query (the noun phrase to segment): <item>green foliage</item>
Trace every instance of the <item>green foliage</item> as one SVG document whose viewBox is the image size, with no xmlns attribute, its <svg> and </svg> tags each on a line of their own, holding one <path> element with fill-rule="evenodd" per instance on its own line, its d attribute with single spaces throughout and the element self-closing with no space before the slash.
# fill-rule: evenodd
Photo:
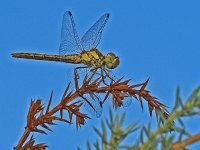
<svg viewBox="0 0 200 150">
<path fill-rule="evenodd" d="M 166 150 L 177 149 L 186 149 L 188 145 L 200 140 L 200 130 L 197 135 L 193 136 L 188 132 L 184 124 L 183 117 L 189 117 L 194 116 L 200 114 L 200 86 L 198 86 L 184 103 L 180 96 L 180 87 L 177 88 L 176 95 L 175 104 L 172 110 L 171 114 L 167 120 L 165 118 L 164 124 L 162 123 L 164 119 L 162 114 L 158 115 L 160 116 L 158 122 L 158 128 L 154 131 L 152 131 L 150 122 L 147 126 L 145 125 L 140 128 L 138 140 L 130 145 L 123 145 L 122 143 L 127 137 L 129 135 L 139 129 L 137 121 L 133 123 L 126 128 L 123 127 L 124 122 L 125 118 L 125 112 L 120 117 L 117 113 L 114 118 L 111 109 L 109 113 L 109 118 L 107 118 L 101 122 L 101 129 L 93 128 L 101 140 L 97 140 L 93 145 L 87 142 L 87 149 L 89 150 L 93 149 L 102 150 L 119 150 L 123 149 L 130 150 L 136 150 L 140 149 L 141 150 L 162 149 Z"/>
<path fill-rule="evenodd" d="M 111 110 L 110 108 L 109 113 L 109 117 L 104 120 L 102 120 L 101 125 L 101 130 L 100 130 L 95 127 L 94 128 L 95 131 L 100 138 L 102 140 L 100 141 L 97 140 L 93 145 L 97 150 L 105 150 L 122 149 L 126 149 L 130 147 L 122 144 L 122 143 L 126 138 L 129 134 L 139 129 L 138 124 L 137 122 L 134 123 L 125 128 L 122 126 L 124 125 L 125 113 L 123 113 L 121 117 L 117 114 L 114 118 Z M 87 149 L 90 150 L 92 146 L 87 143 Z"/>
</svg>

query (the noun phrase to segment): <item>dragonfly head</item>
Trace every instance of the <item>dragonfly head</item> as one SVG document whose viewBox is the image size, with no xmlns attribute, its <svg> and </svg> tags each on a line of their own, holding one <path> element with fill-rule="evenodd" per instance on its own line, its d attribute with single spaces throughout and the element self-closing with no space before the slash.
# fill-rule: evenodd
<svg viewBox="0 0 200 150">
<path fill-rule="evenodd" d="M 107 68 L 112 69 L 116 68 L 119 64 L 119 57 L 118 57 L 113 53 L 108 53 L 105 57 L 105 61 L 104 59 Z"/>
</svg>

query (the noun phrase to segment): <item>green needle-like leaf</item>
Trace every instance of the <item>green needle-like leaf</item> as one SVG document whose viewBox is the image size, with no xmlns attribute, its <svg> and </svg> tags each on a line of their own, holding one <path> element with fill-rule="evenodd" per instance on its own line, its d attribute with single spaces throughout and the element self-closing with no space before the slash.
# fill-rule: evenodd
<svg viewBox="0 0 200 150">
<path fill-rule="evenodd" d="M 87 141 L 87 150 L 91 150 L 91 146 L 89 141 Z"/>
<path fill-rule="evenodd" d="M 109 109 L 109 115 L 111 126 L 113 123 L 113 116 L 112 111 L 113 110 Z"/>
<path fill-rule="evenodd" d="M 200 91 L 200 86 L 198 86 L 189 97 L 187 100 L 187 102 L 192 102 L 197 96 L 198 98 L 198 95 Z"/>
<path fill-rule="evenodd" d="M 182 122 L 181 118 L 177 118 L 178 121 L 182 127 L 183 128 L 185 128 L 183 121 Z"/>
<path fill-rule="evenodd" d="M 125 112 L 124 112 L 121 117 L 119 124 L 120 127 L 122 127 L 124 122 L 125 116 L 126 116 Z"/>
<path fill-rule="evenodd" d="M 102 131 L 102 139 L 105 141 L 107 141 L 107 133 L 105 125 L 102 119 L 101 123 Z"/>
<path fill-rule="evenodd" d="M 95 127 L 93 127 L 94 131 L 98 134 L 101 139 L 102 137 L 102 135 L 100 131 Z"/>
</svg>

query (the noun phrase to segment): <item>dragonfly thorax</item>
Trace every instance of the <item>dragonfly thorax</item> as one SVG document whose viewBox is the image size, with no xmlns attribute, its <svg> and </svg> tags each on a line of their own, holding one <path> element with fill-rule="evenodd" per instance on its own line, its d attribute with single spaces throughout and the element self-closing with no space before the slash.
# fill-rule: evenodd
<svg viewBox="0 0 200 150">
<path fill-rule="evenodd" d="M 97 68 L 101 68 L 104 64 L 105 66 L 104 61 L 104 56 L 99 50 L 95 49 L 92 49 L 88 51 L 84 51 L 81 53 L 82 63 L 83 63 L 88 66 L 90 67 Z"/>
<path fill-rule="evenodd" d="M 108 54 L 104 56 L 99 50 L 95 49 L 92 49 L 88 51 L 84 51 L 81 53 L 82 63 L 83 63 L 88 66 L 90 67 L 97 68 L 103 68 L 101 67 L 105 66 L 110 69 L 112 69 L 116 68 L 119 64 L 119 58 L 113 53 L 108 53 Z"/>
</svg>

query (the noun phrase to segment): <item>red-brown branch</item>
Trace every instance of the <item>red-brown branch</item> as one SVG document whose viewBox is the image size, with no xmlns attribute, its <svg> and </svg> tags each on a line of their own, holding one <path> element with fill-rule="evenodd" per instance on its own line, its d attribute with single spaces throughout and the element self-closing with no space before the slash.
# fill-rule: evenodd
<svg viewBox="0 0 200 150">
<path fill-rule="evenodd" d="M 43 130 L 37 128 L 40 126 L 47 130 L 51 131 L 49 125 L 54 125 L 56 120 L 61 121 L 68 123 L 72 123 L 72 117 L 75 116 L 76 118 L 76 128 L 84 124 L 86 119 L 90 119 L 91 118 L 87 115 L 80 112 L 83 102 L 87 102 L 93 110 L 95 109 L 85 97 L 84 99 L 84 95 L 87 94 L 92 98 L 92 93 L 97 93 L 106 95 L 102 102 L 102 106 L 110 94 L 111 95 L 113 102 L 115 108 L 123 106 L 124 97 L 123 96 L 124 94 L 133 97 L 140 101 L 141 108 L 143 109 L 142 101 L 145 100 L 148 102 L 148 106 L 150 115 L 151 115 L 154 108 L 157 116 L 159 111 L 166 115 L 166 117 L 169 115 L 167 111 L 166 106 L 158 101 L 155 97 L 151 96 L 149 91 L 145 90 L 149 80 L 143 83 L 134 85 L 129 85 L 130 80 L 122 81 L 122 78 L 118 80 L 107 85 L 103 84 L 103 78 L 98 78 L 90 82 L 87 82 L 88 77 L 86 76 L 83 81 L 80 87 L 77 76 L 75 74 L 75 84 L 76 90 L 73 92 L 69 92 L 70 83 L 67 87 L 60 102 L 60 103 L 51 109 L 52 95 L 51 93 L 49 102 L 47 106 L 46 111 L 44 111 L 45 107 L 41 104 L 41 100 L 31 101 L 29 111 L 27 117 L 27 124 L 24 132 L 15 149 L 22 149 L 26 146 L 31 146 L 27 148 L 32 148 L 36 145 L 26 144 L 25 142 L 29 136 L 31 132 L 36 132 L 44 134 L 47 133 Z M 68 112 L 69 120 L 63 118 L 63 111 Z M 82 97 L 84 101 L 75 101 L 78 97 Z M 56 112 L 60 112 L 60 116 L 55 116 Z M 47 147 L 42 143 L 41 147 L 45 149 Z M 34 143 L 33 138 L 28 141 Z"/>
</svg>

